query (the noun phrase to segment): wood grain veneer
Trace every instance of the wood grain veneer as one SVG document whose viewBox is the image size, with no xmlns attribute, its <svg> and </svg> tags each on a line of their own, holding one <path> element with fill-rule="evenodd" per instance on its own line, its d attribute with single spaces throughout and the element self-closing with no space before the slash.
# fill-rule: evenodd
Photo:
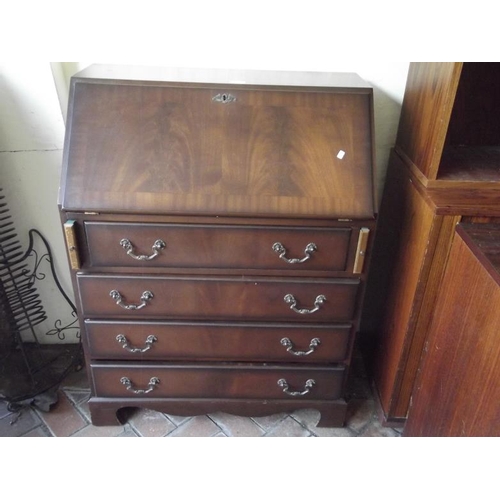
<svg viewBox="0 0 500 500">
<path fill-rule="evenodd" d="M 396 148 L 404 155 L 420 170 L 425 178 L 434 180 L 437 176 L 441 154 L 444 147 L 449 119 L 451 115 L 456 91 L 462 67 L 461 63 L 411 63 L 409 70 L 396 141 Z"/>
<path fill-rule="evenodd" d="M 91 389 L 89 404 L 93 425 L 117 425 L 117 414 L 127 407 L 141 407 L 179 415 L 195 415 L 223 411 L 239 415 L 258 416 L 310 407 L 321 411 L 320 426 L 344 426 L 346 413 L 345 384 L 359 321 L 376 222 L 373 179 L 373 90 L 355 74 L 202 70 L 103 66 L 96 65 L 72 77 L 59 201 L 62 222 L 73 220 L 74 246 L 81 265 L 72 274 Z M 315 244 L 306 262 L 289 264 L 273 249 L 276 243 L 282 243 L 287 259 L 302 259 L 309 243 Z M 309 378 L 317 383 L 304 392 Z M 281 377 L 291 386 L 284 392 Z"/>
<path fill-rule="evenodd" d="M 319 325 L 288 323 L 201 322 L 145 321 L 104 321 L 86 320 L 85 325 L 92 359 L 163 360 L 197 360 L 223 361 L 230 359 L 237 361 L 255 362 L 322 363 L 342 363 L 348 359 L 352 337 L 352 324 Z M 131 352 L 123 347 L 123 343 L 116 341 L 119 335 L 125 336 L 129 348 L 145 348 L 147 336 L 153 335 L 157 339 L 148 351 L 142 352 Z M 292 351 L 306 352 L 310 350 L 311 341 L 316 338 L 320 341 L 309 355 L 295 355 L 280 341 L 287 337 L 293 345 Z"/>
<path fill-rule="evenodd" d="M 130 364 L 92 364 L 92 370 L 97 394 L 109 397 L 130 397 L 134 394 L 119 381 L 123 377 L 129 378 L 134 388 L 141 389 L 147 388 L 151 377 L 158 377 L 160 383 L 145 397 L 199 398 L 202 394 L 206 399 L 232 397 L 262 399 L 284 399 L 289 397 L 277 383 L 281 379 L 285 379 L 292 391 L 303 391 L 307 380 L 312 379 L 316 382 L 304 399 L 329 399 L 334 400 L 340 397 L 343 386 L 345 368 L 341 366 L 335 367 L 304 367 L 281 365 L 221 364 L 217 365 L 167 364 L 136 365 Z"/>
<path fill-rule="evenodd" d="M 310 279 L 292 279 L 240 277 L 156 276 L 96 275 L 87 274 L 78 276 L 80 295 L 84 317 L 159 318 L 157 317 L 210 319 L 293 320 L 303 322 L 321 322 L 352 320 L 356 304 L 359 280 L 335 279 L 328 280 Z M 151 291 L 154 297 L 144 308 L 137 310 L 123 310 L 110 295 L 110 291 L 116 289 L 122 296 L 125 304 L 140 304 L 140 297 L 144 291 Z M 297 301 L 297 308 L 313 309 L 316 298 L 322 294 L 326 299 L 314 314 L 297 314 L 283 299 L 288 294 L 292 294 Z"/>
<path fill-rule="evenodd" d="M 406 419 L 425 345 L 436 306 L 436 300 L 443 285 L 442 279 L 455 237 L 456 223 L 467 220 L 480 224 L 488 222 L 500 216 L 500 193 L 499 158 L 500 136 L 497 117 L 500 110 L 500 65 L 496 63 L 423 63 L 411 63 L 394 152 L 391 156 L 379 220 L 378 236 L 384 241 L 376 241 L 374 255 L 375 283 L 368 283 L 368 296 L 373 298 L 376 288 L 388 289 L 387 302 L 380 305 L 381 310 L 367 326 L 374 334 L 371 343 L 374 348 L 375 383 L 380 400 L 383 423 L 403 423 Z M 383 259 L 384 249 L 391 255 L 391 259 Z M 383 269 L 389 269 L 390 277 L 385 277 Z"/>
<path fill-rule="evenodd" d="M 404 432 L 405 436 L 500 436 L 500 386 L 498 382 L 500 375 L 500 344 L 497 339 L 500 325 L 500 227 L 491 225 L 459 225 L 450 253 L 448 264 L 437 301 L 423 360 Z"/>
<path fill-rule="evenodd" d="M 293 228 L 254 226 L 175 224 L 125 224 L 106 222 L 100 223 L 86 222 L 85 227 L 90 255 L 91 266 L 119 266 L 143 268 L 160 267 L 164 268 L 181 267 L 187 268 L 248 269 L 255 267 L 262 269 L 344 271 L 346 267 L 353 232 L 351 228 Z M 159 251 L 159 256 L 151 260 L 138 261 L 128 255 L 125 249 L 121 247 L 120 241 L 126 237 L 132 244 L 136 255 L 153 255 L 152 246 L 159 239 L 165 243 L 165 248 Z M 278 253 L 272 249 L 275 243 L 281 243 L 286 250 L 285 257 L 289 259 L 307 257 L 305 250 L 310 243 L 314 244 L 316 249 L 310 253 L 310 258 L 303 263 L 291 264 L 280 258 Z"/>
<path fill-rule="evenodd" d="M 65 190 L 61 197 L 61 205 L 65 210 L 163 214 L 240 215 L 367 218 L 373 215 L 371 91 L 367 89 L 349 93 L 333 88 L 316 92 L 290 88 L 285 91 L 251 90 L 233 84 L 219 89 L 184 87 L 169 83 L 145 86 L 102 80 L 92 81 L 73 79 L 71 100 L 74 104 L 68 118 L 70 130 L 66 144 Z M 224 105 L 212 99 L 219 93 L 231 93 L 237 99 Z"/>
<path fill-rule="evenodd" d="M 401 389 L 403 365 L 400 360 L 406 360 L 406 353 L 410 346 L 419 312 L 419 303 L 415 300 L 423 296 L 432 260 L 433 246 L 432 242 L 437 240 L 440 227 L 440 220 L 435 218 L 432 209 L 418 191 L 397 155 L 393 155 L 381 209 L 381 216 L 383 223 L 388 225 L 388 229 L 395 234 L 392 242 L 394 246 L 384 249 L 391 254 L 391 283 L 385 297 L 383 322 L 380 329 L 381 334 L 376 347 L 374 375 L 380 399 L 386 414 L 395 416 L 394 405 L 399 399 L 394 395 Z"/>
</svg>

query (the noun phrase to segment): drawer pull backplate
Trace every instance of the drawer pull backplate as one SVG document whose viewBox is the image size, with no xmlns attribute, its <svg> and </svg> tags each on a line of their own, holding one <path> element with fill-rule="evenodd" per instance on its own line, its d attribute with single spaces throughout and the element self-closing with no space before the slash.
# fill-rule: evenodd
<svg viewBox="0 0 500 500">
<path fill-rule="evenodd" d="M 284 379 L 279 379 L 277 383 L 282 389 L 283 387 L 283 392 L 291 396 L 297 397 L 298 396 L 303 396 L 309 393 L 311 389 L 315 384 L 315 380 L 313 379 L 308 379 L 305 383 L 305 387 L 303 391 L 293 391 L 289 390 L 289 386 L 286 380 Z"/>
<path fill-rule="evenodd" d="M 146 394 L 152 391 L 155 387 L 160 382 L 159 378 L 155 377 L 151 378 L 148 385 L 148 389 L 135 389 L 132 385 L 132 383 L 129 378 L 123 376 L 120 380 L 121 383 L 126 386 L 127 389 L 136 394 Z"/>
<path fill-rule="evenodd" d="M 127 255 L 137 260 L 143 261 L 147 260 L 151 260 L 155 258 L 159 255 L 159 251 L 166 247 L 165 241 L 159 239 L 155 241 L 152 247 L 153 253 L 150 255 L 138 255 L 134 254 L 134 248 L 130 240 L 126 239 L 121 239 L 120 244 L 126 251 Z"/>
<path fill-rule="evenodd" d="M 319 338 L 313 338 L 310 342 L 308 351 L 298 351 L 294 350 L 294 346 L 292 342 L 289 338 L 286 337 L 281 339 L 280 343 L 287 348 L 287 351 L 296 356 L 306 356 L 314 352 L 317 346 L 321 343 Z"/>
<path fill-rule="evenodd" d="M 308 243 L 304 250 L 305 255 L 302 259 L 297 258 L 293 258 L 289 259 L 285 255 L 287 251 L 285 247 L 279 242 L 275 242 L 272 247 L 273 251 L 279 254 L 279 258 L 290 264 L 296 264 L 303 263 L 310 259 L 313 252 L 317 251 L 317 245 L 314 243 Z"/>
<path fill-rule="evenodd" d="M 149 301 L 153 299 L 154 296 L 152 292 L 148 291 L 143 292 L 140 299 L 141 303 L 137 305 L 135 304 L 125 304 L 120 293 L 116 290 L 112 290 L 109 294 L 116 302 L 116 304 L 125 309 L 130 310 L 137 310 L 141 309 L 146 306 Z"/>
<path fill-rule="evenodd" d="M 286 294 L 284 298 L 285 303 L 289 304 L 291 309 L 295 312 L 299 314 L 311 314 L 319 310 L 322 304 L 326 301 L 326 297 L 323 295 L 318 295 L 315 300 L 314 304 L 314 308 L 310 309 L 300 309 L 296 308 L 297 302 L 295 298 L 292 294 Z"/>
<path fill-rule="evenodd" d="M 220 93 L 212 97 L 212 101 L 224 104 L 226 104 L 234 102 L 237 100 L 235 96 L 231 94 L 227 93 Z"/>
<path fill-rule="evenodd" d="M 157 341 L 157 337 L 153 335 L 148 336 L 145 341 L 145 346 L 141 348 L 137 347 L 133 347 L 129 346 L 127 338 L 124 335 L 120 334 L 116 338 L 117 342 L 121 344 L 123 348 L 132 353 L 143 353 L 147 351 L 152 347 L 153 343 Z"/>
</svg>

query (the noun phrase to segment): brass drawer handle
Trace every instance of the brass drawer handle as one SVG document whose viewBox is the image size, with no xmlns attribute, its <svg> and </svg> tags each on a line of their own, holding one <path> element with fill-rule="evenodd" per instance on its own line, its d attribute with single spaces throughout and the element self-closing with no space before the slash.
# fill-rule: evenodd
<svg viewBox="0 0 500 500">
<path fill-rule="evenodd" d="M 321 343 L 319 338 L 313 338 L 310 342 L 308 351 L 295 351 L 294 346 L 292 342 L 289 338 L 286 337 L 281 339 L 280 343 L 284 346 L 287 347 L 287 351 L 296 356 L 306 356 L 314 352 L 317 346 Z"/>
<path fill-rule="evenodd" d="M 284 301 L 288 304 L 290 304 L 290 308 L 294 311 L 299 314 L 311 314 L 319 310 L 321 305 L 326 301 L 326 296 L 322 295 L 317 296 L 315 300 L 313 309 L 300 309 L 296 308 L 297 302 L 295 298 L 292 294 L 288 294 L 284 296 Z"/>
<path fill-rule="evenodd" d="M 272 247 L 273 251 L 279 254 L 279 258 L 290 264 L 298 264 L 303 263 L 310 259 L 312 254 L 317 250 L 317 245 L 314 243 L 308 243 L 304 250 L 305 255 L 302 259 L 294 258 L 290 259 L 285 256 L 287 251 L 285 247 L 279 242 L 275 242 Z"/>
<path fill-rule="evenodd" d="M 116 290 L 112 290 L 109 294 L 116 302 L 116 304 L 127 310 L 137 310 L 141 309 L 146 306 L 149 301 L 153 299 L 154 296 L 152 292 L 148 291 L 144 291 L 141 296 L 141 302 L 139 305 L 131 304 L 125 304 L 120 293 Z"/>
<path fill-rule="evenodd" d="M 130 240 L 126 239 L 120 240 L 120 244 L 126 251 L 127 255 L 137 260 L 143 261 L 147 260 L 151 260 L 155 258 L 159 255 L 159 251 L 166 247 L 166 245 L 164 241 L 160 239 L 156 240 L 152 246 L 153 254 L 149 255 L 134 255 L 134 248 Z"/>
<path fill-rule="evenodd" d="M 120 380 L 121 383 L 126 386 L 127 389 L 136 394 L 146 394 L 150 392 L 154 389 L 156 385 L 160 383 L 160 382 L 159 378 L 155 377 L 151 378 L 148 385 L 148 389 L 137 389 L 133 388 L 132 384 L 129 378 L 123 376 Z"/>
<path fill-rule="evenodd" d="M 289 390 L 289 386 L 285 379 L 279 379 L 277 383 L 279 386 L 283 388 L 283 392 L 291 396 L 297 397 L 298 396 L 303 396 L 309 393 L 311 389 L 315 384 L 316 383 L 314 379 L 308 379 L 305 383 L 305 387 L 303 391 L 293 391 Z"/>
<path fill-rule="evenodd" d="M 124 335 L 120 334 L 116 337 L 117 342 L 124 345 L 121 346 L 128 351 L 132 353 L 143 353 L 147 351 L 152 347 L 153 343 L 158 340 L 156 336 L 150 335 L 146 338 L 145 342 L 145 346 L 142 348 L 129 346 L 127 338 Z"/>
</svg>

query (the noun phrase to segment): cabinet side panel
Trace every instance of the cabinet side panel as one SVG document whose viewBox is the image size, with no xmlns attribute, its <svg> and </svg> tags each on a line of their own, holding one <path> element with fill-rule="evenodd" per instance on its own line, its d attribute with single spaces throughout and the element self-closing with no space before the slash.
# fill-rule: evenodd
<svg viewBox="0 0 500 500">
<path fill-rule="evenodd" d="M 424 175 L 428 179 L 436 179 L 438 167 L 446 136 L 449 121 L 462 65 L 449 62 L 451 63 L 411 63 L 408 76 L 396 143 L 398 149 L 402 150 L 411 161 Z"/>
<path fill-rule="evenodd" d="M 413 333 L 408 340 L 407 353 L 404 357 L 406 361 L 403 372 L 401 376 L 400 391 L 397 398 L 394 402 L 394 413 L 399 416 L 403 416 L 407 414 L 419 365 L 432 318 L 434 313 L 436 300 L 442 283 L 442 279 L 454 233 L 455 226 L 460 220 L 460 216 L 454 217 L 449 216 L 444 218 L 437 217 L 434 223 L 436 240 L 429 242 L 429 253 L 432 253 L 432 262 L 425 285 L 425 289 L 419 309 L 419 313 Z"/>
<path fill-rule="evenodd" d="M 414 329 L 418 311 L 418 306 L 425 284 L 425 276 L 429 266 L 429 242 L 435 221 L 433 212 L 413 184 L 404 165 L 394 154 L 388 172 L 388 179 L 384 195 L 383 208 L 386 213 L 392 214 L 391 220 L 392 230 L 398 233 L 393 240 L 398 242 L 395 247 L 387 249 L 393 257 L 392 279 L 386 290 L 379 291 L 386 296 L 383 306 L 385 310 L 378 337 L 373 363 L 374 378 L 381 404 L 387 417 L 403 417 L 407 415 L 392 415 L 394 399 L 397 395 L 401 373 L 404 368 L 407 345 Z"/>
<path fill-rule="evenodd" d="M 461 239 L 457 236 L 452 248 L 440 295 L 436 305 L 436 311 L 429 335 L 428 348 L 419 375 L 405 430 L 406 436 L 500 436 L 500 411 L 498 403 L 500 399 L 500 345 L 497 338 L 500 327 L 500 290 L 496 283 Z"/>
</svg>

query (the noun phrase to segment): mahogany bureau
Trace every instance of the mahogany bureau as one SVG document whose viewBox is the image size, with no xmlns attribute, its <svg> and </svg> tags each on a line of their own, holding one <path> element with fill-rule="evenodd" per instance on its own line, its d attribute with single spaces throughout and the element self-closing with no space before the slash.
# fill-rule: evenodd
<svg viewBox="0 0 500 500">
<path fill-rule="evenodd" d="M 95 66 L 86 69 L 72 78 L 59 201 L 73 279 L 92 394 L 89 403 L 93 425 L 119 424 L 118 410 L 127 407 L 142 407 L 178 415 L 195 415 L 221 411 L 239 415 L 260 416 L 303 408 L 320 410 L 320 426 L 343 426 L 346 412 L 345 388 L 355 334 L 358 328 L 375 219 L 373 177 L 373 90 L 355 74 L 205 70 Z"/>
</svg>

